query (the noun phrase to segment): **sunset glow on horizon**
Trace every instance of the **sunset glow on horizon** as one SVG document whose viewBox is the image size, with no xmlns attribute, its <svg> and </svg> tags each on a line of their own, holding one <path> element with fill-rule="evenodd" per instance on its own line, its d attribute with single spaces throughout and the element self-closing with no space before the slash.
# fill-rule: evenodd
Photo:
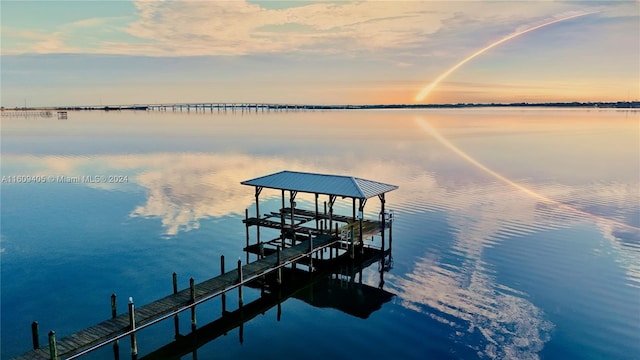
<svg viewBox="0 0 640 360">
<path fill-rule="evenodd" d="M 368 104 L 556 102 L 585 101 L 630 101 L 640 99 L 640 3 L 625 0 L 610 3 L 550 2 L 421 1 L 397 2 L 371 1 L 236 1 L 102 1 L 98 2 L 32 1 L 2 1 L 2 88 L 1 103 L 3 107 L 198 102 L 252 102 L 306 104 Z"/>
</svg>

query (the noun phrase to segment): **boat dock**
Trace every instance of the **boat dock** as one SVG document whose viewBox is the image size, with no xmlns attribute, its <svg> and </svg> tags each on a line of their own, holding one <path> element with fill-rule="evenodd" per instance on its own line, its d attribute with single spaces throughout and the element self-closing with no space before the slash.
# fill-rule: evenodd
<svg viewBox="0 0 640 360">
<path fill-rule="evenodd" d="M 352 177 L 285 171 L 242 182 L 241 184 L 255 187 L 256 217 L 248 217 L 248 209 L 245 214 L 247 262 L 243 265 L 240 259 L 232 270 L 226 270 L 224 255 L 220 259 L 220 274 L 198 284 L 191 277 L 189 288 L 177 291 L 177 275 L 173 273 L 173 294 L 137 308 L 132 298 L 128 299 L 128 312 L 117 314 L 116 295 L 111 296 L 112 318 L 57 340 L 54 330 L 49 332 L 47 345 L 40 346 L 38 322 L 32 324 L 33 350 L 14 359 L 74 359 L 110 344 L 114 343 L 114 353 L 118 353 L 118 340 L 130 337 L 132 359 L 138 359 L 136 332 L 173 317 L 175 324 L 176 339 L 179 335 L 178 314 L 187 311 L 191 311 L 191 326 L 194 333 L 197 329 L 196 306 L 219 296 L 222 296 L 222 314 L 226 314 L 226 292 L 238 289 L 238 309 L 243 310 L 243 287 L 261 283 L 263 294 L 270 292 L 271 286 L 282 286 L 282 271 L 297 271 L 296 264 L 306 266 L 308 272 L 313 274 L 320 267 L 338 262 L 349 261 L 353 269 L 355 259 L 361 260 L 365 256 L 382 259 L 381 273 L 385 268 L 387 255 L 391 261 L 391 216 L 384 209 L 386 191 L 396 190 L 396 186 Z M 259 209 L 259 196 L 264 188 L 282 191 L 282 206 L 279 211 L 261 215 Z M 368 198 L 376 196 L 381 200 L 380 218 L 376 220 L 365 220 L 363 214 L 364 206 Z M 296 208 L 295 198 L 298 191 L 315 194 L 315 212 Z M 352 198 L 353 208 L 352 217 L 332 213 L 336 197 Z M 260 226 L 279 230 L 279 237 L 266 241 L 260 241 Z M 376 249 L 364 245 L 364 239 L 381 234 L 381 246 Z M 323 213 L 318 212 L 318 195 L 329 195 L 328 210 L 326 202 Z M 256 243 L 250 244 L 250 227 L 256 228 Z M 289 207 L 285 207 L 285 191 L 289 192 Z M 389 249 L 385 249 L 385 231 L 389 236 Z M 255 261 L 249 262 L 250 252 L 258 257 Z M 274 279 L 272 283 L 267 283 L 266 278 Z"/>
<path fill-rule="evenodd" d="M 53 347 L 45 346 L 24 354 L 16 359 L 47 359 L 56 358 L 51 354 L 57 354 L 58 358 L 72 359 L 105 345 L 134 334 L 135 332 L 190 309 L 194 309 L 197 305 L 231 290 L 244 286 L 260 277 L 264 276 L 313 253 L 332 245 L 338 239 L 328 235 L 301 242 L 297 245 L 242 266 L 239 259 L 238 263 L 240 267 L 170 295 L 139 308 L 133 308 L 133 303 L 128 304 L 132 312 L 118 315 L 101 323 L 83 330 L 59 340 L 55 340 L 55 335 L 50 343 Z M 195 311 L 191 321 L 195 326 Z M 130 319 L 133 312 L 135 321 Z M 56 350 L 52 353 L 54 346 Z"/>
</svg>

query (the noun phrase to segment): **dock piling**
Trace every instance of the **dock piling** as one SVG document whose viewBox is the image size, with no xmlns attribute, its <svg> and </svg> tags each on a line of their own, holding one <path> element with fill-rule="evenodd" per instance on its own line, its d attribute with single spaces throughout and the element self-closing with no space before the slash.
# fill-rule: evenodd
<svg viewBox="0 0 640 360">
<path fill-rule="evenodd" d="M 224 315 L 226 312 L 226 292 L 223 292 L 221 296 L 222 315 Z M 221 274 L 222 276 L 225 272 L 225 259 L 224 255 L 221 255 L 221 260 L 220 264 L 221 268 Z"/>
<path fill-rule="evenodd" d="M 279 244 L 277 247 L 277 253 L 276 266 L 278 266 L 277 273 L 277 283 L 279 286 L 282 282 L 282 277 L 281 279 L 282 273 L 280 266 L 281 250 L 281 248 Z"/>
<path fill-rule="evenodd" d="M 111 298 L 111 311 L 112 319 L 116 318 L 117 314 L 117 310 L 116 295 L 115 293 L 112 293 Z"/>
<path fill-rule="evenodd" d="M 248 209 L 246 207 L 245 212 L 245 221 L 246 227 L 245 225 L 246 231 L 246 246 L 248 249 L 249 245 L 250 238 L 249 235 L 249 225 L 248 221 L 249 217 L 248 213 Z M 247 252 L 246 255 L 246 260 L 248 263 L 249 259 L 249 252 Z M 259 220 L 259 215 L 257 215 L 256 216 Z"/>
<path fill-rule="evenodd" d="M 174 318 L 174 338 L 178 338 L 180 334 L 179 333 L 179 317 L 177 313 L 173 318 Z M 178 293 L 177 275 L 176 271 L 172 273 L 173 293 L 174 295 Z"/>
<path fill-rule="evenodd" d="M 138 351 L 137 347 L 137 343 L 135 330 L 136 326 L 135 319 L 135 308 L 134 304 L 133 297 L 129 297 L 129 302 L 128 306 L 129 314 L 129 325 L 132 332 L 130 337 L 131 341 L 131 353 L 132 359 L 136 359 Z"/>
<path fill-rule="evenodd" d="M 57 343 L 56 345 L 55 331 L 51 330 L 48 334 L 49 348 L 50 356 L 51 360 L 57 360 L 59 359 L 58 354 Z"/>
<path fill-rule="evenodd" d="M 112 319 L 115 319 L 117 316 L 117 309 L 116 294 L 112 292 L 111 299 L 111 307 Z M 118 360 L 119 358 L 119 342 L 120 341 L 116 340 L 113 345 L 114 357 L 114 359 Z"/>
<path fill-rule="evenodd" d="M 239 267 L 237 268 L 238 274 L 238 283 L 240 284 L 238 287 L 238 292 L 239 298 L 238 300 L 240 309 L 243 305 L 243 302 L 242 285 L 241 285 L 243 281 L 242 264 L 241 259 L 238 259 L 237 266 Z"/>
<path fill-rule="evenodd" d="M 173 272 L 172 276 L 173 294 L 177 294 L 178 292 L 177 277 L 177 273 Z"/>
<path fill-rule="evenodd" d="M 195 303 L 195 281 L 193 277 L 191 277 L 190 280 L 190 298 L 192 303 Z M 191 307 L 191 320 L 192 330 L 196 330 L 196 309 L 195 305 Z"/>
<path fill-rule="evenodd" d="M 309 271 L 313 271 L 313 237 L 310 230 L 309 232 L 308 230 L 309 244 Z"/>
<path fill-rule="evenodd" d="M 33 321 L 35 322 L 32 322 L 31 331 L 32 329 L 32 335 L 33 349 L 36 350 L 39 348 L 39 325 L 37 321 Z"/>
</svg>

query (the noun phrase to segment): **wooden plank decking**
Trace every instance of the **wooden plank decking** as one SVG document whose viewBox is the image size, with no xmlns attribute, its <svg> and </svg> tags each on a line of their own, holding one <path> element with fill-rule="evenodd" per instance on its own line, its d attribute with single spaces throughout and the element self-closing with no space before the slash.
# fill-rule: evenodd
<svg viewBox="0 0 640 360">
<path fill-rule="evenodd" d="M 63 359 L 79 353 L 96 345 L 110 340 L 127 333 L 130 329 L 128 313 L 125 313 L 60 339 L 56 341 L 59 357 Z M 183 290 L 138 308 L 135 311 L 136 328 L 140 328 L 168 314 L 188 309 L 193 303 L 191 299 L 190 288 Z M 238 284 L 238 272 L 236 268 L 225 273 L 195 285 L 195 301 L 201 300 L 211 296 L 215 296 Z M 257 276 L 263 275 L 276 269 L 277 255 L 275 253 L 254 262 L 242 266 L 243 284 L 250 281 Z M 282 250 L 280 256 L 280 263 L 293 262 L 309 254 L 309 240 L 305 240 L 295 246 Z M 35 359 L 50 359 L 48 345 L 39 349 L 30 351 L 16 358 L 16 360 Z M 313 239 L 313 249 L 329 246 L 339 239 L 328 235 L 320 235 Z"/>
</svg>

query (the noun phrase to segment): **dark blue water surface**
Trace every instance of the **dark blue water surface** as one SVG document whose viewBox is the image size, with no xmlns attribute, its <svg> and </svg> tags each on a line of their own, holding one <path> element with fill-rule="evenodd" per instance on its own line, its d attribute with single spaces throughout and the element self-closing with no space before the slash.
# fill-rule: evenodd
<svg viewBox="0 0 640 360">
<path fill-rule="evenodd" d="M 244 212 L 255 213 L 254 189 L 239 182 L 283 170 L 349 175 L 399 185 L 399 190 L 388 193 L 386 207 L 394 210 L 392 268 L 383 274 L 382 288 L 394 296 L 364 319 L 347 312 L 340 306 L 312 306 L 304 297 L 310 290 L 282 302 L 280 322 L 275 306 L 242 325 L 242 343 L 238 327 L 196 349 L 198 358 L 413 359 L 539 359 L 638 359 L 640 352 L 640 205 L 639 113 L 609 110 L 557 109 L 477 109 L 469 110 L 279 112 L 70 112 L 68 120 L 2 116 L 1 259 L 1 359 L 11 358 L 31 349 L 30 323 L 39 321 L 42 344 L 49 329 L 60 338 L 109 318 L 111 293 L 118 294 L 118 312 L 124 312 L 129 295 L 141 306 L 171 293 L 171 273 L 177 272 L 181 289 L 187 287 L 190 276 L 199 282 L 219 274 L 221 254 L 234 263 L 245 244 Z M 140 357 L 173 342 L 173 322 L 169 320 L 138 334 Z M 198 307 L 198 327 L 220 318 L 220 299 Z M 280 205 L 280 192 L 265 189 L 261 195 L 260 212 L 275 211 Z M 363 286 L 378 289 L 382 283 L 376 263 L 362 273 Z M 74 183 L 65 180 L 83 176 L 119 176 L 120 183 Z M 113 349 L 109 346 L 84 357 L 92 359 L 113 359 Z M 364 215 L 375 218 L 381 206 L 375 197 L 367 202 Z M 351 215 L 350 199 L 337 199 L 336 211 Z M 300 194 L 297 206 L 313 210 L 313 198 Z M 245 304 L 260 298 L 259 290 L 245 289 Z M 181 314 L 181 333 L 190 333 L 189 313 Z M 229 310 L 237 309 L 237 294 L 233 291 L 227 298 Z M 122 340 L 120 354 L 128 358 L 128 340 Z M 21 176 L 45 178 L 26 181 Z M 195 358 L 191 352 L 181 358 Z"/>
</svg>

